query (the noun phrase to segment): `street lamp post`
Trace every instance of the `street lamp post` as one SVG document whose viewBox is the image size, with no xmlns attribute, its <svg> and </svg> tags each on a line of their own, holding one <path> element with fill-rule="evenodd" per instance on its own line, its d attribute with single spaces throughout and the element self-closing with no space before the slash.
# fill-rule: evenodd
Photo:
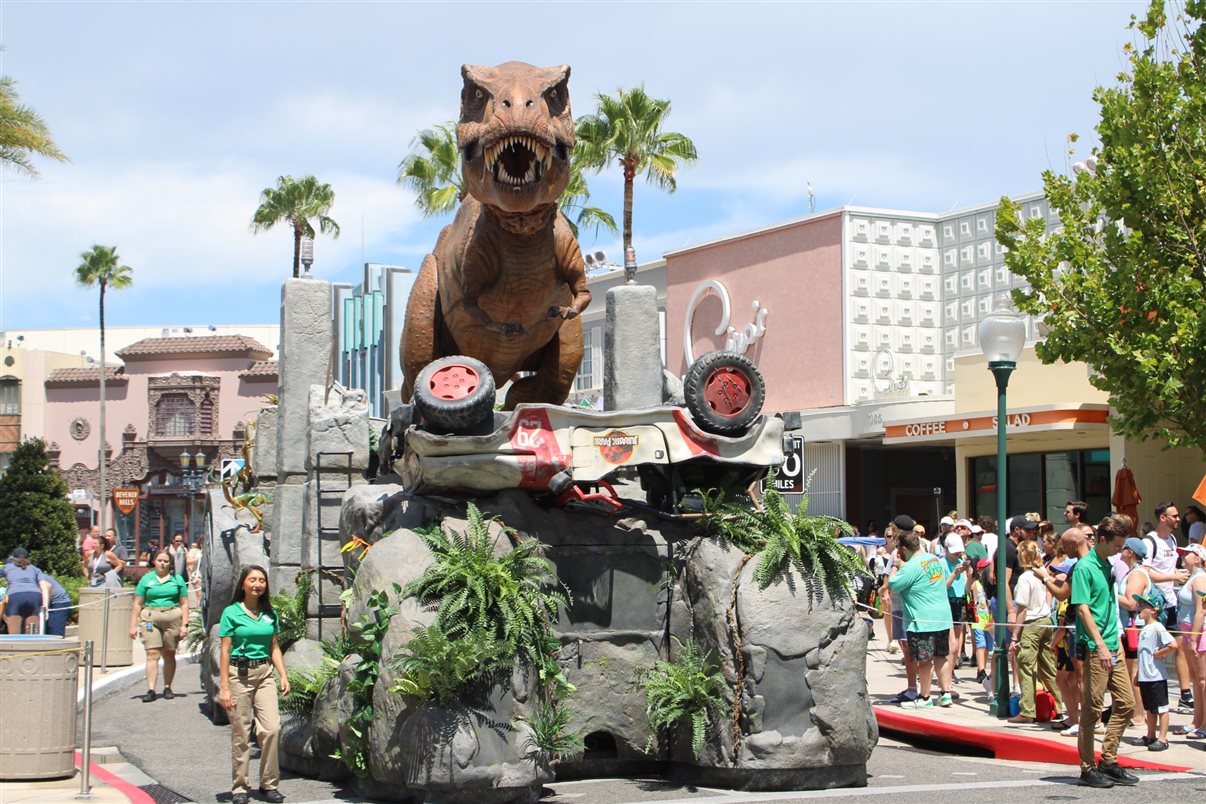
<svg viewBox="0 0 1206 804">
<path fill-rule="evenodd" d="M 180 454 L 181 475 L 183 484 L 189 491 L 189 509 L 187 542 L 191 544 L 193 540 L 193 534 L 195 510 L 195 496 L 197 492 L 203 485 L 206 472 L 206 464 L 207 456 L 199 450 L 195 456 L 191 455 L 185 450 Z"/>
<path fill-rule="evenodd" d="M 1006 521 L 1007 490 L 1006 449 L 1007 408 L 1006 393 L 1009 377 L 1015 369 L 1025 341 L 1025 321 L 1013 311 L 1003 307 L 999 307 L 979 323 L 978 332 L 980 346 L 996 382 L 998 403 L 997 410 L 997 524 L 998 537 L 995 561 L 996 575 L 995 649 L 994 656 L 996 694 L 989 713 L 1001 718 L 1009 717 L 1009 677 L 1005 638 L 1008 616 L 1005 572 L 1007 528 Z"/>
</svg>

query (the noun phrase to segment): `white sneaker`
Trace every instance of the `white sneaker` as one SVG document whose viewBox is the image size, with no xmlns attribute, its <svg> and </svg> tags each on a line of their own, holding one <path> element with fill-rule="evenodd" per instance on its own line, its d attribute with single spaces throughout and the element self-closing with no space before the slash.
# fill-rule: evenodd
<svg viewBox="0 0 1206 804">
<path fill-rule="evenodd" d="M 888 653 L 893 655 L 899 652 L 899 647 L 896 641 L 891 641 L 887 649 Z"/>
<path fill-rule="evenodd" d="M 1059 732 L 1060 736 L 1067 737 L 1077 737 L 1079 733 L 1079 723 L 1072 725 L 1066 729 Z"/>
</svg>

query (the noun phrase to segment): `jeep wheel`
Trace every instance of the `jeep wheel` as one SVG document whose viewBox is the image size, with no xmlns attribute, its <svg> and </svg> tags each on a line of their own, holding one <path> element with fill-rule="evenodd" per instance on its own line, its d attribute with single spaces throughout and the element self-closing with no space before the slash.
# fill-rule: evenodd
<svg viewBox="0 0 1206 804">
<path fill-rule="evenodd" d="M 464 433 L 475 429 L 492 415 L 495 398 L 495 382 L 490 370 L 478 360 L 464 356 L 451 356 L 435 360 L 423 368 L 416 379 L 414 389 L 414 405 L 428 429 L 437 429 L 451 433 Z"/>
<path fill-rule="evenodd" d="M 739 435 L 744 433 L 760 414 L 765 396 L 765 384 L 760 372 L 749 358 L 730 352 L 714 351 L 702 356 L 691 365 L 684 379 L 684 395 L 686 406 L 701 429 L 720 435 Z"/>
</svg>

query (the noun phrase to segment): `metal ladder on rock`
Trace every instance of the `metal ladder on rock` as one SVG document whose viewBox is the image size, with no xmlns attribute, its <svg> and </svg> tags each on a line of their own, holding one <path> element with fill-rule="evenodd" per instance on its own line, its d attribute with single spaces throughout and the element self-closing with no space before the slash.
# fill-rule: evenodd
<svg viewBox="0 0 1206 804">
<path fill-rule="evenodd" d="M 343 564 L 341 556 L 338 564 L 329 566 L 323 563 L 323 546 L 327 536 L 334 535 L 337 543 L 339 533 L 338 518 L 334 526 L 324 525 L 324 509 L 328 496 L 337 494 L 341 497 L 352 485 L 352 451 L 344 452 L 318 452 L 315 457 L 316 489 L 317 498 L 316 503 L 316 580 L 318 621 L 317 628 L 319 641 L 323 640 L 323 623 L 327 617 L 340 617 L 342 610 L 342 602 L 327 603 L 324 599 L 324 576 L 329 577 L 327 572 L 336 573 L 342 578 Z M 344 484 L 339 488 L 324 488 L 323 480 L 325 471 L 337 472 L 342 471 Z M 324 463 L 324 458 L 329 461 L 334 459 L 333 463 Z M 334 465 L 342 461 L 342 466 Z"/>
</svg>

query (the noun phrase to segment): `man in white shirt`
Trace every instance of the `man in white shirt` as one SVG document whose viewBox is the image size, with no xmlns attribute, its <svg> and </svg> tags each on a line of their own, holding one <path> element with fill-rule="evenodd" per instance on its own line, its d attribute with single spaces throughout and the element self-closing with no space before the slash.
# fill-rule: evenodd
<svg viewBox="0 0 1206 804">
<path fill-rule="evenodd" d="M 1187 580 L 1188 575 L 1184 570 L 1178 571 L 1176 567 L 1178 558 L 1175 530 L 1180 526 L 1180 515 L 1174 503 L 1158 503 L 1154 512 L 1157 520 L 1156 529 L 1146 534 L 1145 540 L 1149 547 L 1148 554 L 1143 563 L 1150 568 L 1149 575 L 1164 597 L 1166 607 L 1159 619 L 1170 632 L 1177 630 L 1177 596 L 1173 581 L 1179 584 Z M 1181 695 L 1177 711 L 1187 708 L 1191 714 L 1193 710 L 1193 696 L 1191 678 L 1188 664 L 1184 652 L 1178 651 L 1176 655 L 1176 666 Z"/>
<path fill-rule="evenodd" d="M 996 531 L 996 522 L 991 516 L 983 515 L 976 520 L 976 525 L 973 525 L 972 532 L 976 532 L 976 527 L 980 527 L 982 534 L 981 541 L 985 548 L 990 558 L 995 560 L 998 538 Z"/>
<path fill-rule="evenodd" d="M 1200 509 L 1195 506 L 1188 506 L 1184 519 L 1188 527 L 1187 535 L 1188 543 L 1193 544 L 1202 544 L 1206 543 L 1206 514 Z"/>
</svg>

